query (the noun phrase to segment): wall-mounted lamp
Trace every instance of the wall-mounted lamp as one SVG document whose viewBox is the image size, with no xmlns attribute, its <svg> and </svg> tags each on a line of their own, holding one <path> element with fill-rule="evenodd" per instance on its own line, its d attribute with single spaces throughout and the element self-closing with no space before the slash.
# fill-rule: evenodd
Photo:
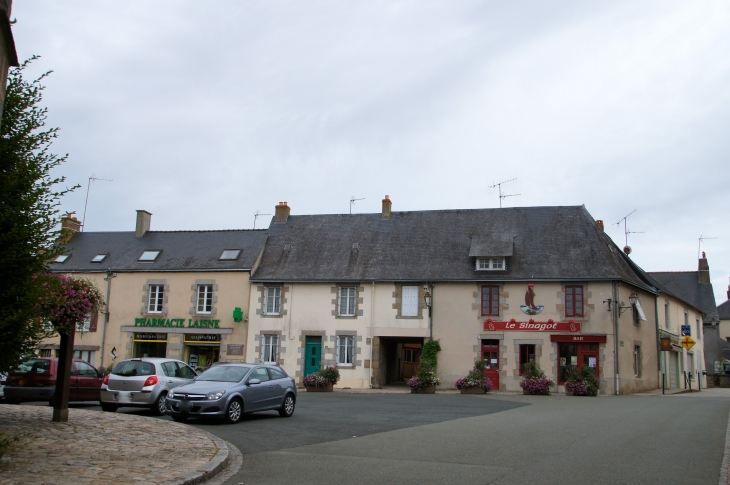
<svg viewBox="0 0 730 485">
<path fill-rule="evenodd" d="M 630 306 L 624 306 L 625 304 L 623 301 L 617 302 L 609 298 L 609 299 L 603 301 L 604 303 L 608 303 L 608 310 L 606 311 L 611 311 L 611 304 L 617 304 L 619 311 L 619 316 L 624 312 L 629 309 L 633 309 L 638 302 L 638 295 L 635 293 L 631 293 L 629 297 Z"/>
<path fill-rule="evenodd" d="M 429 290 L 427 289 L 426 288 L 424 295 L 424 301 L 426 306 L 429 310 L 429 312 L 430 312 L 432 305 L 432 296 Z"/>
</svg>

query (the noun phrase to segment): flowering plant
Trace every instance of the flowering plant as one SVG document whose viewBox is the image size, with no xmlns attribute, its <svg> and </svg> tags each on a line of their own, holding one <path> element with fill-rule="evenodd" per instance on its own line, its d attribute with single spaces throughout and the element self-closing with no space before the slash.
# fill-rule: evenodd
<svg viewBox="0 0 730 485">
<path fill-rule="evenodd" d="M 520 387 L 526 392 L 530 394 L 550 394 L 550 388 L 555 385 L 551 379 L 547 378 L 537 362 L 532 361 L 527 364 L 525 371 L 524 378 L 520 383 Z"/>
<path fill-rule="evenodd" d="M 566 392 L 571 393 L 576 396 L 596 396 L 599 388 L 599 383 L 591 367 L 584 366 L 577 372 L 573 371 L 566 382 L 565 386 Z"/>
<path fill-rule="evenodd" d="M 74 278 L 62 275 L 52 274 L 34 275 L 41 288 L 41 295 L 36 305 L 57 331 L 66 334 L 83 328 L 84 321 L 88 319 L 94 310 L 98 309 L 103 303 L 103 298 L 101 292 L 94 282 L 84 278 Z"/>
<path fill-rule="evenodd" d="M 426 363 L 422 362 L 416 375 L 410 378 L 407 383 L 412 390 L 416 390 L 423 389 L 431 385 L 440 385 L 440 379 L 436 376 L 436 372 L 431 366 Z"/>
<path fill-rule="evenodd" d="M 339 381 L 340 377 L 339 370 L 333 366 L 328 366 L 318 372 L 305 377 L 302 382 L 307 387 L 326 387 L 331 384 L 334 385 Z"/>
<path fill-rule="evenodd" d="M 484 378 L 485 361 L 481 360 L 475 363 L 474 368 L 470 371 L 466 377 L 458 379 L 455 383 L 455 387 L 460 390 L 463 389 L 475 387 L 481 387 L 487 392 L 491 391 L 493 386 L 491 380 Z"/>
</svg>

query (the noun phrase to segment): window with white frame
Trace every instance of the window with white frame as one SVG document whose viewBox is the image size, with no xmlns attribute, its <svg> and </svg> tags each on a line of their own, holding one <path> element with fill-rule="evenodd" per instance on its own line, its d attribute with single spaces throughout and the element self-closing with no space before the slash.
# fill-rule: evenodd
<svg viewBox="0 0 730 485">
<path fill-rule="evenodd" d="M 197 297 L 197 305 L 196 310 L 198 314 L 212 314 L 213 296 L 213 285 L 207 284 L 203 284 L 198 286 Z"/>
<path fill-rule="evenodd" d="M 502 270 L 506 268 L 505 261 L 505 257 L 499 258 L 477 258 L 476 263 L 476 270 Z"/>
<path fill-rule="evenodd" d="M 262 362 L 267 363 L 278 363 L 278 355 L 279 351 L 278 347 L 279 343 L 279 335 L 262 335 L 261 340 L 261 356 Z"/>
<path fill-rule="evenodd" d="M 163 313 L 164 293 L 164 285 L 149 285 L 148 305 L 147 312 L 150 313 Z"/>
<path fill-rule="evenodd" d="M 337 336 L 337 364 L 340 366 L 352 366 L 354 361 L 353 362 L 354 346 L 354 336 Z"/>
<path fill-rule="evenodd" d="M 696 318 L 696 336 L 697 340 L 701 340 L 702 338 L 702 328 L 701 323 L 699 318 Z"/>
<path fill-rule="evenodd" d="M 281 297 L 281 287 L 266 287 L 265 290 L 264 315 L 280 315 Z"/>
<path fill-rule="evenodd" d="M 401 316 L 418 316 L 419 302 L 418 296 L 419 292 L 419 286 L 403 286 L 401 294 Z"/>
<path fill-rule="evenodd" d="M 356 316 L 356 297 L 357 293 L 355 287 L 339 287 L 338 310 L 338 316 Z"/>
</svg>

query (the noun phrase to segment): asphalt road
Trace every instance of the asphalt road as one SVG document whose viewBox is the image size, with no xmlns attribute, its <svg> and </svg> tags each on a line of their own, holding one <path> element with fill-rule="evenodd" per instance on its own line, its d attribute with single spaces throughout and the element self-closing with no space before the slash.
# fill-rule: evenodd
<svg viewBox="0 0 730 485">
<path fill-rule="evenodd" d="M 243 466 L 226 484 L 412 484 L 420 483 L 458 484 L 717 484 L 725 446 L 730 398 L 699 394 L 668 396 L 632 396 L 581 398 L 561 396 L 513 396 L 493 397 L 450 394 L 424 395 L 396 394 L 300 393 L 294 417 L 285 419 L 272 412 L 249 416 L 236 425 L 189 421 L 191 425 L 210 432 L 234 444 L 243 454 Z M 121 412 L 148 413 L 127 408 Z"/>
</svg>

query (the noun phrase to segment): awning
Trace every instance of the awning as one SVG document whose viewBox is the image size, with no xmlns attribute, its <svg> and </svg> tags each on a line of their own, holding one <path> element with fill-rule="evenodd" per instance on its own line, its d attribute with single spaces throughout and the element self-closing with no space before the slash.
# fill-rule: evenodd
<svg viewBox="0 0 730 485">
<path fill-rule="evenodd" d="M 637 297 L 635 304 L 634 305 L 638 313 L 641 320 L 646 321 L 647 321 L 647 319 L 639 301 Z"/>
</svg>

